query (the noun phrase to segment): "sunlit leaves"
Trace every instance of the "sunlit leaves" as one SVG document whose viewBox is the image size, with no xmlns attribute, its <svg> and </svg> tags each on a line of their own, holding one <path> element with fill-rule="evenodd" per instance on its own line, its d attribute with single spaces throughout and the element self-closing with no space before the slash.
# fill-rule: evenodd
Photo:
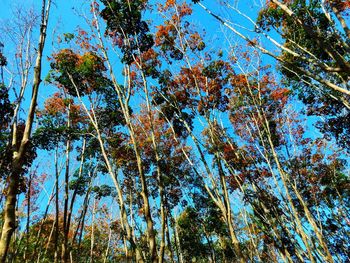
<svg viewBox="0 0 350 263">
<path fill-rule="evenodd" d="M 33 140 L 38 147 L 47 150 L 54 150 L 60 143 L 65 142 L 69 137 L 72 141 L 77 139 L 82 135 L 76 130 L 82 127 L 86 121 L 86 117 L 81 108 L 80 105 L 75 104 L 73 100 L 69 98 L 64 98 L 61 93 L 55 93 L 53 96 L 47 99 L 44 104 L 44 109 L 36 111 L 40 126 L 33 135 Z"/>
<path fill-rule="evenodd" d="M 70 49 L 63 49 L 58 53 L 53 55 L 53 60 L 50 65 L 52 69 L 50 73 L 49 82 L 55 83 L 60 87 L 64 88 L 70 95 L 75 96 L 87 94 L 97 90 L 108 85 L 108 81 L 104 75 L 106 70 L 102 58 L 93 52 L 87 52 L 81 55 Z"/>
</svg>

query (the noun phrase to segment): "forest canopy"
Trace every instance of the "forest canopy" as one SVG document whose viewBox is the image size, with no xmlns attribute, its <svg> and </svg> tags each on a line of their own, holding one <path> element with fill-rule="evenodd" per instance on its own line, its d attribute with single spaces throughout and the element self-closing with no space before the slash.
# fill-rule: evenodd
<svg viewBox="0 0 350 263">
<path fill-rule="evenodd" d="M 350 232 L 350 3 L 346 0 L 282 0 L 252 1 L 168 0 L 164 1 L 146 0 L 37 1 L 31 5 L 28 1 L 15 0 L 0 13 L 0 262 L 259 262 L 350 262 Z"/>
</svg>

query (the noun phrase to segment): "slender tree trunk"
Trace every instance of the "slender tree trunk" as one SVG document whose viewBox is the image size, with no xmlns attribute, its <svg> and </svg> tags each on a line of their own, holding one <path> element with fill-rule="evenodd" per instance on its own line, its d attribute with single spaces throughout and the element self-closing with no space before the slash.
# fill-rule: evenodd
<svg viewBox="0 0 350 263">
<path fill-rule="evenodd" d="M 146 77 L 144 74 L 142 67 L 142 61 L 138 65 L 141 71 L 146 99 L 146 102 L 148 114 L 148 118 L 150 123 L 152 144 L 153 150 L 155 154 L 156 160 L 157 179 L 158 183 L 158 188 L 160 199 L 161 228 L 160 249 L 159 248 L 158 262 L 163 263 L 165 250 L 165 227 L 166 217 L 164 199 L 164 190 L 160 160 L 158 146 L 155 135 L 155 129 L 153 121 L 153 116 L 150 103 L 148 87 Z M 148 229 L 148 236 L 150 246 L 151 258 L 152 261 L 156 262 L 156 251 L 152 251 L 153 245 L 156 250 L 156 244 L 155 237 L 153 229 L 153 221 L 152 223 L 152 229 Z M 147 222 L 150 220 L 146 218 Z M 152 218 L 149 219 L 152 221 Z"/>
<path fill-rule="evenodd" d="M 173 225 L 174 225 L 174 234 L 176 250 L 177 254 L 178 262 L 183 263 L 184 263 L 183 256 L 182 252 L 181 245 L 179 238 L 177 226 L 177 222 L 175 221 Z"/>
<path fill-rule="evenodd" d="M 65 193 L 63 217 L 63 237 L 62 250 L 61 257 L 63 262 L 67 262 L 69 253 L 68 248 L 68 230 L 69 232 L 67 221 L 68 223 L 68 205 L 69 199 L 68 201 L 69 195 L 69 166 L 70 168 L 69 162 L 70 140 L 68 140 L 67 143 L 66 155 L 67 161 L 66 159 L 65 184 Z"/>
<path fill-rule="evenodd" d="M 83 222 L 85 217 L 86 211 L 90 201 L 90 197 L 91 189 L 92 182 L 90 180 L 89 188 L 84 198 L 83 205 L 80 216 L 79 217 L 78 224 L 74 233 L 72 241 L 72 247 L 75 243 L 76 239 L 78 235 L 79 230 L 80 228 L 82 233 L 83 231 Z"/>
<path fill-rule="evenodd" d="M 55 222 L 52 223 L 52 227 L 50 233 L 50 234 L 46 242 L 45 249 L 43 256 L 45 258 L 49 248 L 49 246 L 51 242 L 51 240 L 55 230 Z M 40 259 L 40 253 L 38 256 L 38 263 Z"/>
<path fill-rule="evenodd" d="M 168 221 L 169 213 L 167 210 L 166 225 L 166 235 L 168 251 L 169 251 L 170 262 L 175 263 L 174 256 L 173 248 L 171 243 L 170 230 L 169 222 Z"/>
<path fill-rule="evenodd" d="M 63 229 L 64 235 L 62 247 L 62 253 L 61 257 L 63 262 L 68 262 L 69 251 L 68 244 L 68 237 L 69 227 L 68 223 L 69 197 L 69 188 L 70 158 L 71 142 L 69 134 L 67 139 L 66 146 L 66 157 L 65 174 L 65 178 L 64 197 L 64 201 L 63 222 Z M 70 110 L 71 106 L 69 103 L 68 107 L 67 120 L 67 126 L 69 129 L 71 125 L 70 118 Z"/>
<path fill-rule="evenodd" d="M 94 248 L 94 244 L 95 238 L 94 234 L 95 226 L 95 222 L 96 206 L 96 199 L 94 198 L 93 206 L 92 217 L 92 225 L 91 234 L 90 251 L 90 263 L 93 263 L 94 261 L 94 253 L 93 255 Z"/>
<path fill-rule="evenodd" d="M 163 263 L 164 259 L 165 249 L 166 243 L 165 239 L 166 225 L 166 214 L 164 204 L 164 192 L 163 187 L 160 191 L 161 199 L 161 237 L 159 253 L 159 263 Z"/>
<path fill-rule="evenodd" d="M 239 241 L 235 232 L 234 226 L 233 226 L 231 210 L 230 206 L 228 193 L 226 184 L 225 179 L 222 172 L 220 172 L 220 182 L 223 194 L 222 198 L 218 191 L 219 187 L 213 179 L 212 181 L 217 198 L 215 198 L 208 186 L 204 182 L 206 190 L 222 213 L 226 222 L 228 226 L 232 244 L 236 255 L 242 263 L 246 261 L 246 258 L 241 249 L 239 245 Z M 212 174 L 203 152 L 200 146 L 199 141 L 194 135 L 187 122 L 182 119 L 183 122 L 197 149 L 200 155 L 200 159 L 203 164 L 205 169 L 209 176 L 213 175 Z M 197 170 L 194 168 L 195 172 Z M 223 197 L 224 203 L 222 200 Z"/>
<path fill-rule="evenodd" d="M 29 235 L 30 219 L 30 215 L 31 209 L 30 211 L 31 203 L 31 191 L 32 179 L 32 175 L 30 172 L 29 177 L 28 183 L 27 196 L 27 213 L 26 230 L 26 245 L 24 255 L 24 260 L 28 259 L 27 258 L 27 252 L 29 245 L 29 241 L 30 233 Z"/>
<path fill-rule="evenodd" d="M 116 92 L 118 96 L 118 98 L 127 127 L 129 131 L 133 146 L 135 155 L 137 160 L 137 165 L 139 173 L 142 190 L 141 192 L 141 196 L 143 200 L 143 211 L 147 226 L 147 238 L 149 245 L 149 250 L 151 257 L 151 261 L 157 262 L 156 240 L 155 237 L 153 220 L 152 219 L 150 209 L 148 189 L 142 163 L 141 157 L 131 121 L 129 110 L 129 97 L 119 86 L 113 71 L 104 43 L 102 39 L 100 28 L 97 17 L 97 10 L 93 9 L 94 17 L 97 21 L 96 25 L 98 37 L 99 43 L 100 41 L 101 50 L 106 60 L 111 77 L 112 82 Z M 142 261 L 142 255 L 139 249 L 136 247 L 136 255 L 140 262 Z M 121 211 L 125 209 L 124 201 L 119 198 L 121 206 L 122 204 Z M 132 246 L 136 245 L 132 237 L 130 236 L 129 242 L 131 241 Z M 127 219 L 127 216 L 124 210 L 123 218 Z M 111 175 L 114 182 L 114 172 Z M 128 223 L 127 226 L 127 230 L 130 230 Z M 117 182 L 116 186 L 120 186 Z"/>
<path fill-rule="evenodd" d="M 141 185 L 141 195 L 143 202 L 143 211 L 147 226 L 147 238 L 149 245 L 149 251 L 151 258 L 151 262 L 157 262 L 156 240 L 155 236 L 153 218 L 152 220 L 151 211 L 149 200 L 149 195 L 147 183 L 142 163 L 142 160 L 138 144 L 134 134 L 133 127 L 131 123 L 129 114 L 127 113 L 125 119 L 128 125 L 132 141 L 137 162 Z"/>
<path fill-rule="evenodd" d="M 67 250 L 66 248 L 66 253 L 68 253 L 68 246 L 70 246 L 72 242 L 73 241 L 69 242 L 68 237 L 69 232 L 70 230 L 71 218 L 73 210 L 75 199 L 77 194 L 77 190 L 78 184 L 75 188 L 71 199 L 70 202 L 69 208 L 67 212 L 68 213 L 67 218 L 66 225 L 65 223 L 66 241 L 65 239 Z M 81 157 L 80 163 L 79 174 L 78 178 L 82 177 L 84 161 L 84 157 L 86 142 L 85 137 L 83 140 L 83 144 L 82 148 Z M 68 190 L 68 186 L 69 182 L 70 181 L 66 182 L 66 191 Z M 69 254 L 71 254 L 70 251 Z"/>
<path fill-rule="evenodd" d="M 58 260 L 58 249 L 59 229 L 59 178 L 58 159 L 58 146 L 56 147 L 55 158 L 55 182 L 56 180 L 55 187 L 55 224 L 54 243 L 54 262 L 56 263 Z"/>
<path fill-rule="evenodd" d="M 112 228 L 109 228 L 108 241 L 106 251 L 105 250 L 105 255 L 103 263 L 106 263 L 107 262 L 110 248 L 110 244 L 112 235 Z"/>
<path fill-rule="evenodd" d="M 89 193 L 86 197 L 86 203 L 84 205 L 81 221 L 81 230 L 79 234 L 78 245 L 78 250 L 80 249 L 83 233 L 84 231 L 85 219 L 88 207 L 90 200 L 90 195 L 91 191 L 89 191 Z"/>
</svg>

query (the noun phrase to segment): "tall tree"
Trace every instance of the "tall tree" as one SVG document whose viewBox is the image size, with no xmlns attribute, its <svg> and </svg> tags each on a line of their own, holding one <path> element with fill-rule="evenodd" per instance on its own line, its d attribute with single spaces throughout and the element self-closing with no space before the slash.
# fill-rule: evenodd
<svg viewBox="0 0 350 263">
<path fill-rule="evenodd" d="M 21 176 L 23 172 L 24 164 L 27 160 L 29 151 L 30 154 L 30 140 L 34 117 L 37 101 L 39 86 L 41 82 L 41 76 L 42 56 L 45 43 L 47 26 L 48 23 L 51 0 L 42 2 L 40 33 L 37 49 L 37 56 L 34 68 L 32 94 L 32 96 L 26 122 L 25 121 L 23 129 L 20 133 L 18 130 L 18 123 L 15 121 L 12 127 L 12 158 L 8 178 L 8 182 L 5 207 L 4 212 L 4 222 L 1 235 L 0 244 L 0 257 L 2 262 L 5 262 L 12 235 L 16 227 L 16 219 L 15 210 L 17 199 L 17 194 Z"/>
</svg>

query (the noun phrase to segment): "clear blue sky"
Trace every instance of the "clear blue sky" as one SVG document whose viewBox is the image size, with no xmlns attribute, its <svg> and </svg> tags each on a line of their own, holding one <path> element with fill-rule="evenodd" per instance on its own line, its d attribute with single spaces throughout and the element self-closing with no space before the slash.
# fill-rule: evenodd
<svg viewBox="0 0 350 263">
<path fill-rule="evenodd" d="M 78 26 L 86 29 L 86 23 L 83 18 L 79 17 L 78 15 L 88 10 L 88 8 L 90 1 L 82 0 L 70 0 L 60 1 L 54 0 L 51 10 L 48 30 L 47 31 L 47 44 L 45 45 L 42 78 L 44 79 L 48 72 L 49 68 L 49 64 L 46 60 L 47 57 L 51 55 L 53 51 L 53 47 L 52 43 L 55 43 L 58 35 L 62 35 L 64 33 L 74 33 Z M 195 24 L 206 29 L 208 38 L 213 40 L 213 44 L 212 48 L 227 48 L 223 34 L 218 22 L 197 5 L 194 8 L 194 13 L 191 18 Z M 24 8 L 29 8 L 33 5 L 38 14 L 40 11 L 41 0 L 0 0 L 2 7 L 0 10 L 0 23 L 5 24 L 14 18 L 11 11 L 15 6 L 20 6 Z M 46 98 L 56 90 L 53 87 L 45 85 L 41 85 L 39 95 L 39 106 L 43 104 L 44 99 Z M 256 12 L 257 8 L 252 7 L 252 1 L 241 1 L 240 8 L 246 13 L 255 18 L 257 14 Z M 232 21 L 248 26 L 251 29 L 253 29 L 252 25 L 247 23 L 242 22 L 242 18 L 230 11 L 231 13 L 226 12 L 226 14 L 231 16 Z M 216 1 L 208 0 L 202 2 L 215 12 L 219 12 L 220 7 L 217 5 Z M 48 157 L 46 153 L 40 152 L 38 160 L 39 162 Z M 7 46 L 5 42 L 5 55 L 7 55 L 7 51 L 13 50 L 13 47 Z M 43 167 L 42 170 L 51 170 L 50 167 Z M 52 157 L 50 157 L 46 162 L 52 162 Z M 221 13 L 226 11 L 221 9 L 220 12 Z M 48 189 L 50 189 L 52 184 L 49 185 Z M 46 201 L 42 203 L 46 206 Z M 1 40 L 1 31 L 0 33 L 0 42 Z"/>
</svg>

